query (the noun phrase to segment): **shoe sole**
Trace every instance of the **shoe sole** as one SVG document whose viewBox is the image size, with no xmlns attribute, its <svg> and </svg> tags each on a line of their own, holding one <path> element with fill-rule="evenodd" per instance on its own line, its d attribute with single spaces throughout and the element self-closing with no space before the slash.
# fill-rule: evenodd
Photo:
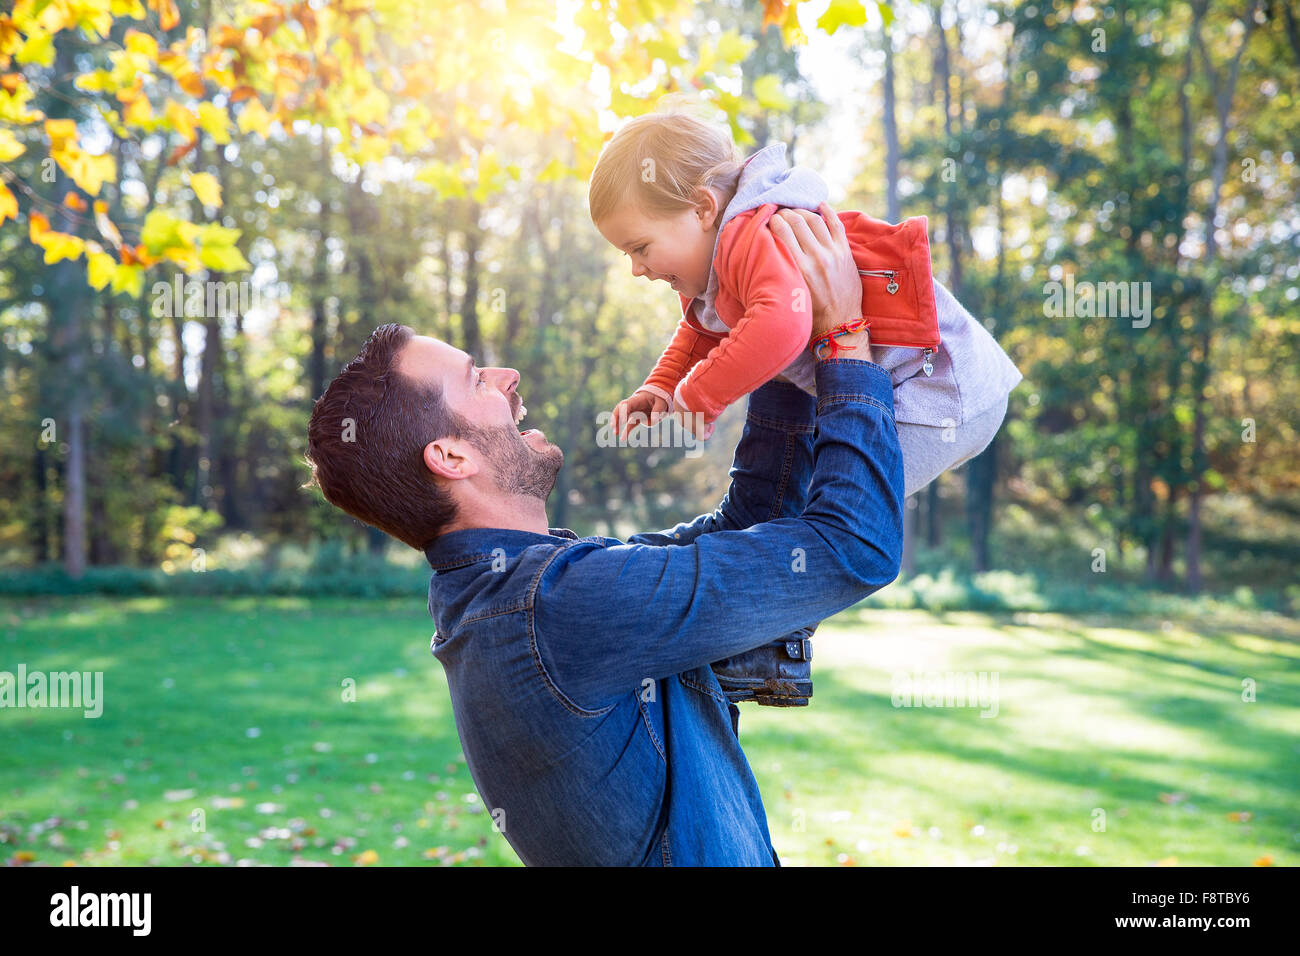
<svg viewBox="0 0 1300 956">
<path fill-rule="evenodd" d="M 811 681 L 788 681 L 776 679 L 763 681 L 756 680 L 751 684 L 736 686 L 735 682 L 728 681 L 725 687 L 720 681 L 725 696 L 733 703 L 752 701 L 764 706 L 789 707 L 807 706 L 813 690 Z"/>
</svg>

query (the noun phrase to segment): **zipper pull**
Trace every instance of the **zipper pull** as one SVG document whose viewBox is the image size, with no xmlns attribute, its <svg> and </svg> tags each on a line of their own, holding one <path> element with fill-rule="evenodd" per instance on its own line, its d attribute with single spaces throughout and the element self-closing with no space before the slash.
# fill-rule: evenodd
<svg viewBox="0 0 1300 956">
<path fill-rule="evenodd" d="M 932 376 L 933 372 L 933 365 L 931 361 L 931 357 L 934 350 L 927 347 L 924 351 L 924 360 L 923 371 L 927 377 Z"/>
<path fill-rule="evenodd" d="M 899 285 L 896 279 L 897 271 L 889 270 L 864 270 L 858 269 L 859 273 L 865 276 L 882 277 L 886 277 L 890 280 L 886 287 L 886 291 L 892 295 L 898 291 Z"/>
</svg>

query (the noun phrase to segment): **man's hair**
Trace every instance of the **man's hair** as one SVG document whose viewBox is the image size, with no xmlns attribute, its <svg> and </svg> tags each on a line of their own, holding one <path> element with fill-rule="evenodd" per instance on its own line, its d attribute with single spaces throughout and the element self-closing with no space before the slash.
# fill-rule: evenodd
<svg viewBox="0 0 1300 956">
<path fill-rule="evenodd" d="M 376 329 L 315 403 L 310 420 L 307 463 L 312 467 L 311 483 L 320 487 L 326 500 L 361 521 L 379 529 L 419 551 L 433 541 L 456 516 L 458 510 L 452 497 L 423 463 L 423 448 L 434 440 L 449 436 L 462 437 L 465 421 L 445 404 L 442 386 L 413 381 L 396 369 L 397 358 L 415 334 L 410 327 L 389 323 Z"/>
</svg>

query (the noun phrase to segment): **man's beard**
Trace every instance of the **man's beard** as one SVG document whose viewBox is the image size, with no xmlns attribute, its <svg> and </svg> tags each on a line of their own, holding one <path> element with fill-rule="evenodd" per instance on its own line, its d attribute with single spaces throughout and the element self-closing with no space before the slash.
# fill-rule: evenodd
<svg viewBox="0 0 1300 956">
<path fill-rule="evenodd" d="M 507 425 L 488 427 L 478 427 L 462 421 L 460 429 L 461 436 L 488 458 L 493 471 L 493 480 L 498 489 L 508 494 L 535 497 L 545 501 L 554 487 L 557 474 L 563 462 L 563 454 L 558 447 L 552 446 L 541 452 L 530 446 L 514 426 Z"/>
</svg>

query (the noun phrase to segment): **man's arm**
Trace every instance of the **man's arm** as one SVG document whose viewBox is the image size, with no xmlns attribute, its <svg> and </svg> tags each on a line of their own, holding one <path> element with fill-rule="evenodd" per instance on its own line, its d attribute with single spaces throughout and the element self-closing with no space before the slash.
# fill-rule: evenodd
<svg viewBox="0 0 1300 956">
<path fill-rule="evenodd" d="M 871 362 L 841 358 L 819 362 L 816 371 L 819 396 L 812 485 L 807 505 L 801 515 L 698 536 L 686 547 L 658 547 L 633 544 L 605 547 L 586 541 L 560 551 L 544 570 L 530 594 L 538 651 L 555 684 L 581 706 L 594 707 L 639 685 L 644 678 L 658 679 L 745 651 L 778 635 L 819 622 L 856 603 L 894 579 L 899 571 L 902 535 L 902 464 L 892 412 L 892 385 L 887 372 Z"/>
<path fill-rule="evenodd" d="M 731 484 L 716 511 L 663 531 L 637 534 L 629 538 L 627 543 L 660 546 L 689 544 L 702 534 L 725 530 L 739 530 L 763 521 L 800 515 L 806 505 L 808 486 L 812 470 L 816 399 L 791 383 L 772 381 L 750 394 L 746 423 L 730 469 Z"/>
</svg>

